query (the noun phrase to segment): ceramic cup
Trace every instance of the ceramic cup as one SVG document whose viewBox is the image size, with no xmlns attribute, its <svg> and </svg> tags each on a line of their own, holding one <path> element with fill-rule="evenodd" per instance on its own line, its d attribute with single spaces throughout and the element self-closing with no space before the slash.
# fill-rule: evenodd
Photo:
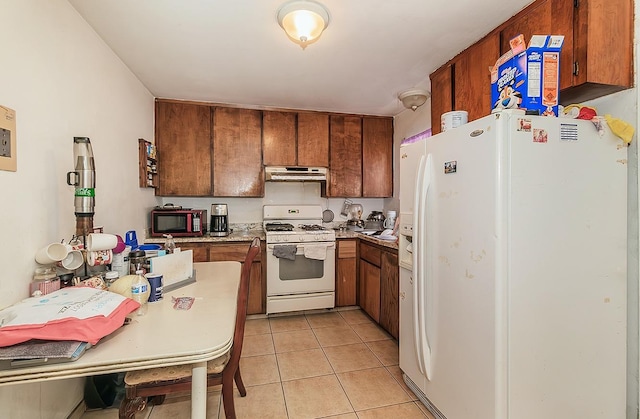
<svg viewBox="0 0 640 419">
<path fill-rule="evenodd" d="M 86 243 L 86 247 L 88 251 L 98 251 L 109 250 L 113 249 L 117 246 L 118 242 L 116 235 L 111 234 L 99 233 L 91 233 L 87 236 Z"/>
<path fill-rule="evenodd" d="M 52 264 L 62 260 L 66 257 L 68 253 L 68 249 L 66 245 L 61 243 L 52 243 L 40 249 L 36 254 L 35 259 L 37 263 L 42 264 Z"/>
<path fill-rule="evenodd" d="M 153 302 L 157 301 L 162 300 L 163 296 L 163 275 L 155 273 L 147 273 L 145 275 L 150 285 L 150 292 L 148 300 L 149 302 Z"/>
<path fill-rule="evenodd" d="M 84 262 L 84 258 L 82 252 L 79 250 L 70 250 L 65 258 L 58 262 L 57 263 L 58 266 L 68 270 L 72 271 L 79 268 Z"/>
<path fill-rule="evenodd" d="M 112 250 L 108 249 L 110 250 L 90 251 L 87 252 L 87 262 L 89 266 L 98 266 L 111 264 L 113 256 Z"/>
</svg>

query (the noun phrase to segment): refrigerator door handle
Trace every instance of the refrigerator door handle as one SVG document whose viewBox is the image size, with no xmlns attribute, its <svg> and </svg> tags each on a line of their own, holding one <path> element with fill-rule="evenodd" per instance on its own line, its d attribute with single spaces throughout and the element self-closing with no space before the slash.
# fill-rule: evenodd
<svg viewBox="0 0 640 419">
<path fill-rule="evenodd" d="M 431 236 L 427 231 L 427 195 L 432 182 L 433 170 L 433 159 L 431 155 L 427 155 L 424 166 L 423 179 L 419 208 L 420 228 L 418 231 L 418 240 L 420 249 L 418 262 L 420 274 L 418 282 L 419 296 L 418 310 L 420 327 L 420 342 L 421 354 L 422 362 L 426 378 L 430 381 L 432 374 L 431 355 L 431 351 L 428 339 L 427 310 L 429 308 L 427 300 L 430 298 L 428 286 L 431 280 L 431 276 L 428 267 L 430 266 L 429 261 L 427 242 Z"/>
<path fill-rule="evenodd" d="M 414 202 L 413 227 L 415 232 L 414 237 L 414 248 L 412 253 L 413 263 L 413 310 L 414 342 L 419 368 L 423 375 L 430 379 L 431 375 L 431 352 L 427 337 L 426 310 L 426 300 L 425 296 L 426 282 L 429 278 L 426 274 L 426 251 L 426 196 L 431 183 L 432 171 L 432 156 L 421 156 L 416 180 Z"/>
<path fill-rule="evenodd" d="M 414 340 L 413 338 L 415 352 L 418 363 L 418 368 L 423 375 L 426 375 L 422 354 L 421 341 L 422 343 L 421 334 L 422 326 L 420 314 L 420 300 L 419 296 L 421 288 L 419 284 L 421 276 L 420 261 L 420 255 L 422 250 L 419 243 L 421 221 L 420 214 L 420 210 L 422 203 L 422 193 L 424 177 L 425 163 L 425 156 L 422 156 L 418 165 L 418 169 L 414 187 L 413 229 L 414 233 L 413 237 L 412 266 L 412 279 L 411 283 L 412 293 L 412 313 Z"/>
</svg>

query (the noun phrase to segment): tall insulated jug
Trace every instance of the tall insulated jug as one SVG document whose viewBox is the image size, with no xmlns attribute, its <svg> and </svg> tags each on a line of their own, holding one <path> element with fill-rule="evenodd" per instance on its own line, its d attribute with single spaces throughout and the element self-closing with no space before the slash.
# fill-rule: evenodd
<svg viewBox="0 0 640 419">
<path fill-rule="evenodd" d="M 94 158 L 89 137 L 74 137 L 74 144 L 73 148 L 75 164 L 75 170 L 67 173 L 67 184 L 75 187 L 74 212 L 77 218 L 76 230 L 78 235 L 85 235 L 92 226 L 93 222 L 95 199 L 95 169 Z"/>
</svg>

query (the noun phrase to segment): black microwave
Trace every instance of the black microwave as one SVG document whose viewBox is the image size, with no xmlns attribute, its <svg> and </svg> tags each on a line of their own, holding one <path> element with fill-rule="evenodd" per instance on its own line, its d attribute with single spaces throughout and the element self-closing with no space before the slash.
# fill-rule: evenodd
<svg viewBox="0 0 640 419">
<path fill-rule="evenodd" d="M 152 210 L 150 217 L 150 233 L 151 237 L 161 237 L 166 234 L 170 234 L 174 237 L 197 237 L 205 235 L 207 231 L 207 210 L 181 209 L 176 209 L 174 210 Z"/>
</svg>

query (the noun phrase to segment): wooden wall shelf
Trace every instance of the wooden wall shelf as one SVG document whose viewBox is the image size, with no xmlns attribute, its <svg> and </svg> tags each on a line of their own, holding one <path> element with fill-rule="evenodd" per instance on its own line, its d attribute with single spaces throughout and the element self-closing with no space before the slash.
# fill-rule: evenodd
<svg viewBox="0 0 640 419">
<path fill-rule="evenodd" d="M 139 141 L 139 187 L 157 188 L 158 176 L 156 150 L 155 145 L 141 138 Z"/>
</svg>

